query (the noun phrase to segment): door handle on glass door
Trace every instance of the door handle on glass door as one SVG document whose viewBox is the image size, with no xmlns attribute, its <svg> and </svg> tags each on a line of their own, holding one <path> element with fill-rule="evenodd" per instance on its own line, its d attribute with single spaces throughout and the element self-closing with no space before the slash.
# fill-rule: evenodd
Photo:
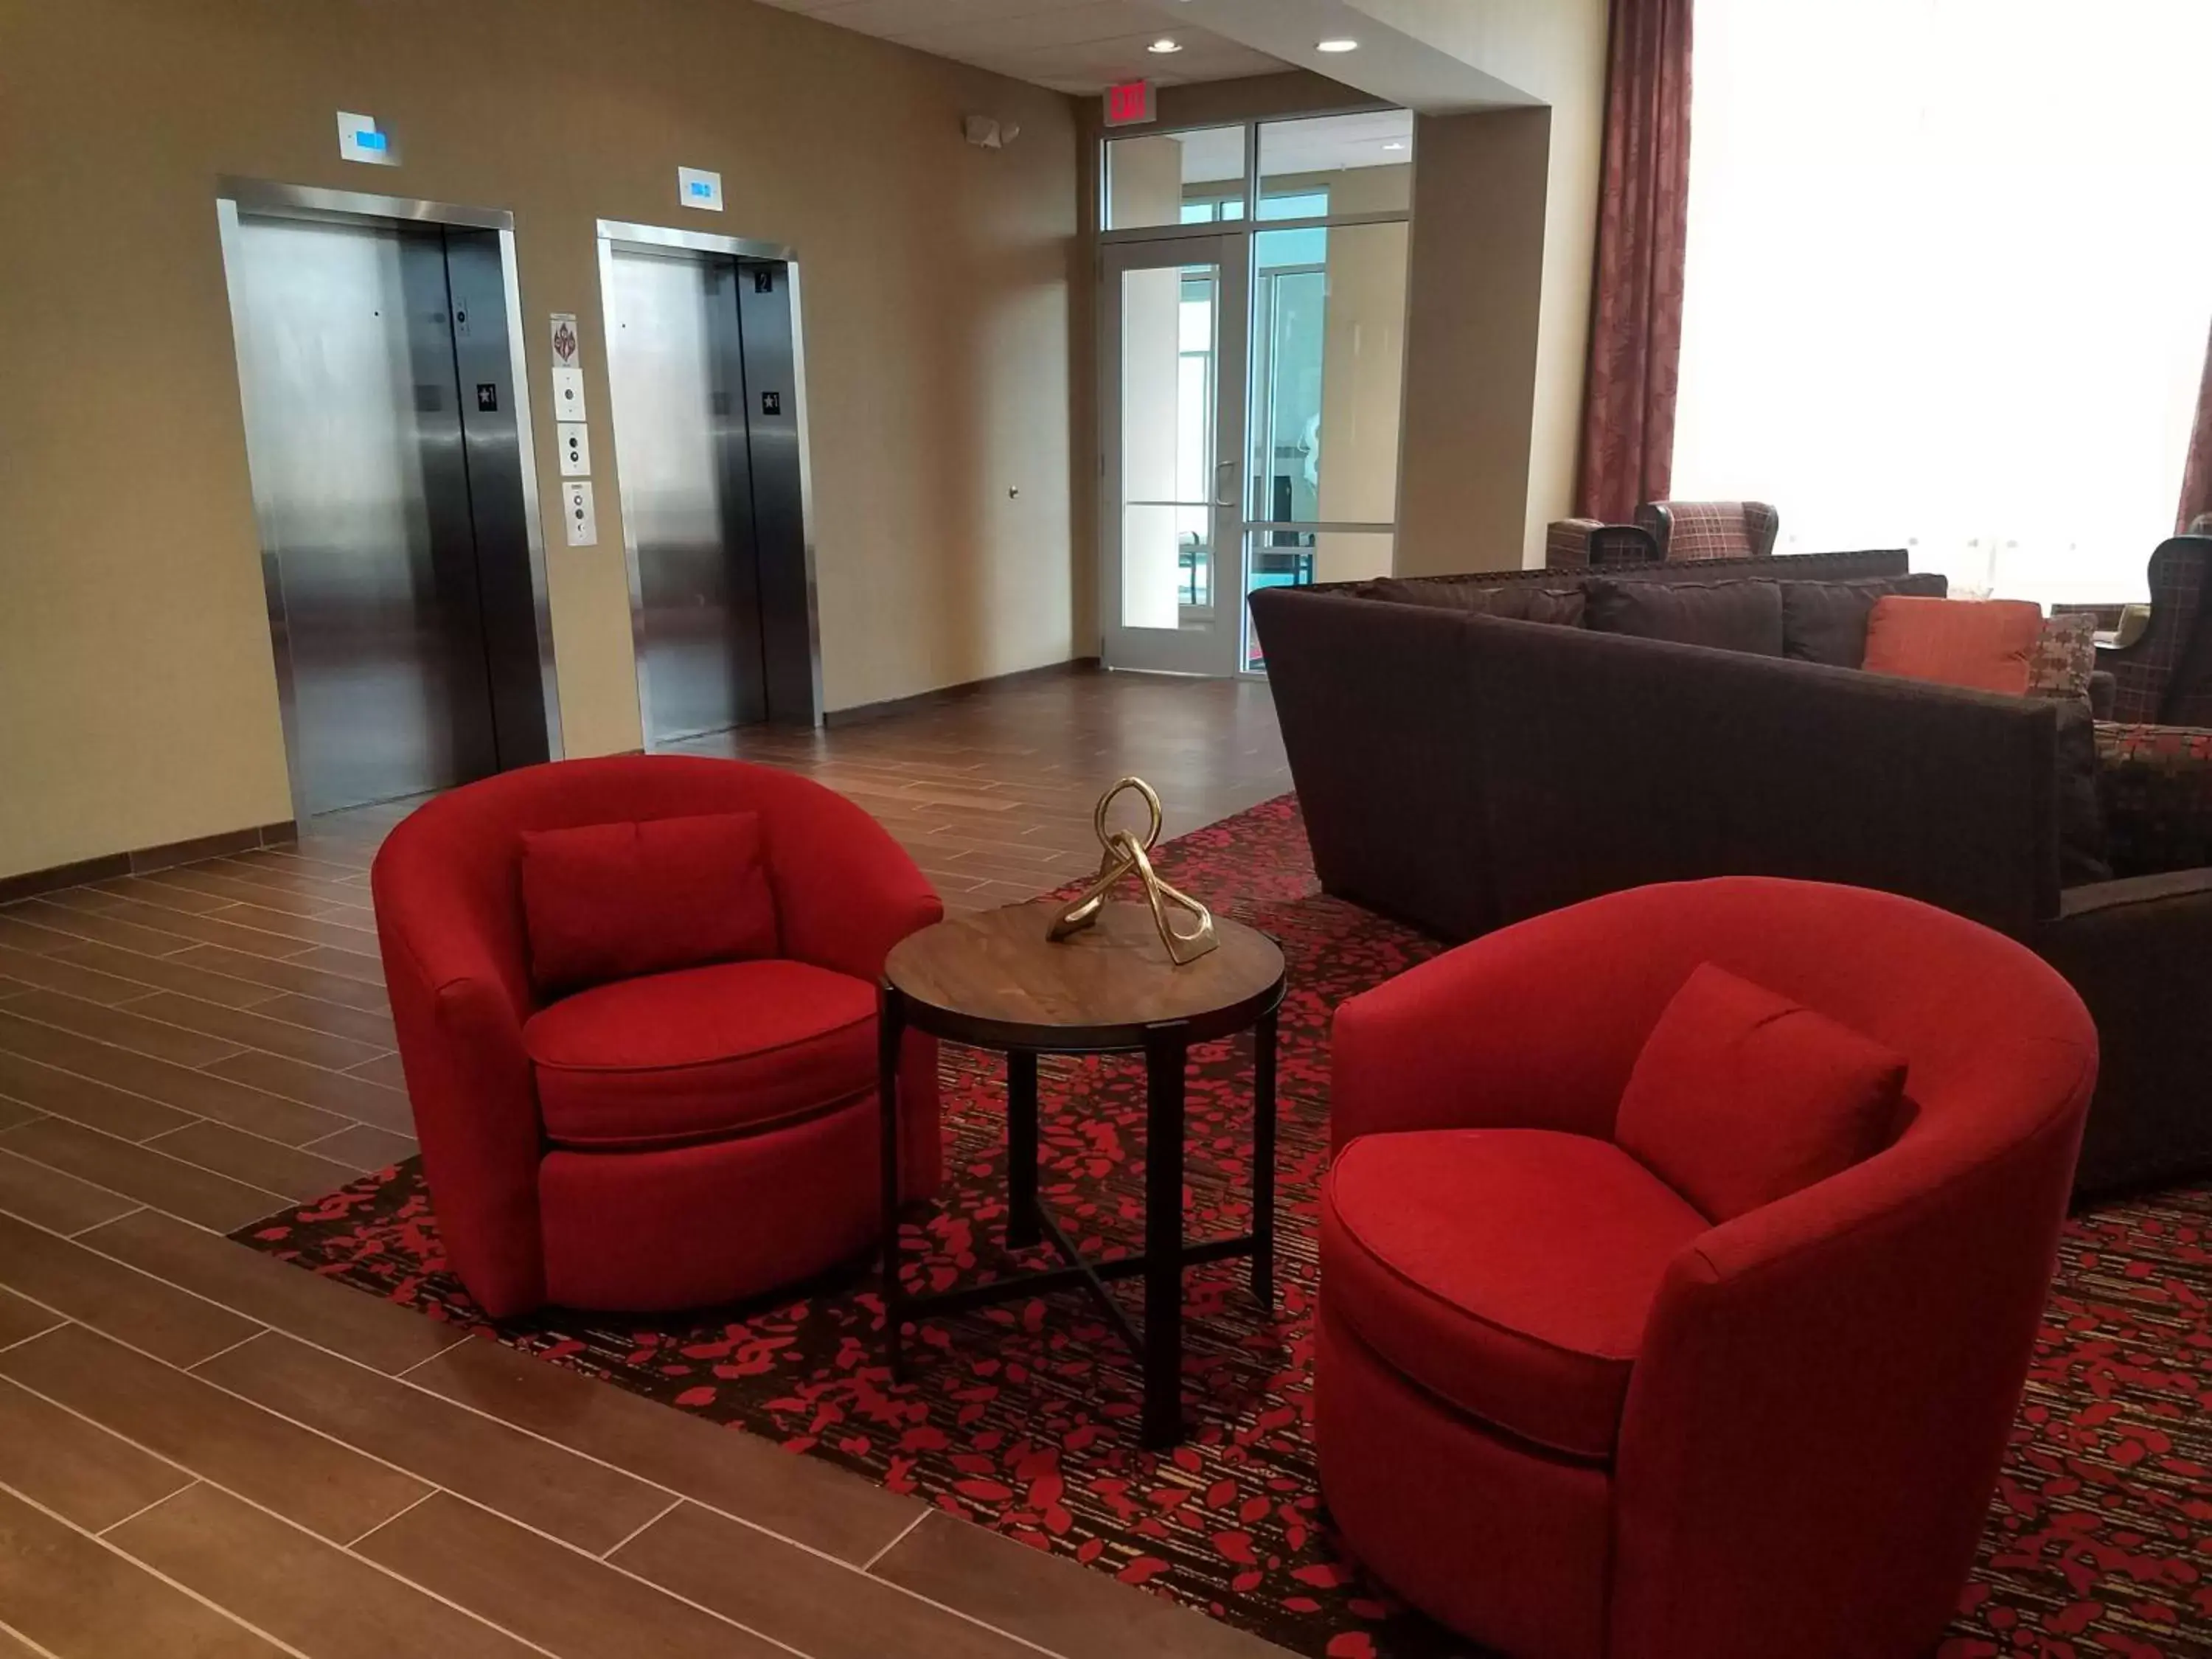
<svg viewBox="0 0 2212 1659">
<path fill-rule="evenodd" d="M 1223 496 L 1217 494 L 1214 504 L 1218 507 L 1234 509 L 1238 504 L 1234 497 Z M 1217 462 L 1217 477 L 1238 465 L 1237 459 L 1232 458 Z"/>
</svg>

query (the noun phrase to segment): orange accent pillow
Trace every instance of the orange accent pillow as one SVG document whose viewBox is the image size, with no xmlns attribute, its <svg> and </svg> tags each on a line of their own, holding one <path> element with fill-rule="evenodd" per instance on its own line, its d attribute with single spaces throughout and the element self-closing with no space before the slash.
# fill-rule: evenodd
<svg viewBox="0 0 2212 1659">
<path fill-rule="evenodd" d="M 2018 600 L 1963 600 L 1891 594 L 1877 599 L 1870 614 L 1863 668 L 1869 672 L 2018 696 L 2026 695 L 2030 683 L 2030 661 L 2043 627 L 2040 608 L 2032 602 Z"/>
</svg>

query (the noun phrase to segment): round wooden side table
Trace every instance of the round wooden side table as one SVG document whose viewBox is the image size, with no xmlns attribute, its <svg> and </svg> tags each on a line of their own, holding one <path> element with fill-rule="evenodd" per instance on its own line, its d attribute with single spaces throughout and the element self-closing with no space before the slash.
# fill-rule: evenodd
<svg viewBox="0 0 2212 1659">
<path fill-rule="evenodd" d="M 1285 982 L 1284 958 L 1272 939 L 1236 921 L 1217 918 L 1218 948 L 1182 967 L 1171 963 L 1146 906 L 1109 903 L 1094 925 L 1060 944 L 1047 940 L 1054 905 L 1030 902 L 950 919 L 910 936 L 891 950 L 885 968 L 878 1055 L 883 1182 L 883 1289 L 890 1358 L 899 1371 L 902 1322 L 1079 1285 L 1087 1287 L 1143 1364 L 1143 1443 L 1161 1447 L 1181 1438 L 1182 1272 L 1187 1266 L 1249 1255 L 1253 1294 L 1266 1306 L 1273 1304 L 1276 1033 Z M 902 1293 L 898 1275 L 897 1059 L 905 1030 L 1006 1054 L 1008 1084 L 1008 1247 L 1020 1249 L 1049 1237 L 1066 1265 L 922 1296 Z M 1146 1221 L 1142 1254 L 1085 1258 L 1037 1201 L 1037 1058 L 1042 1054 L 1144 1053 L 1147 1074 Z M 1255 1031 L 1253 1224 L 1248 1233 L 1186 1243 L 1182 1231 L 1186 1063 L 1188 1047 L 1249 1028 Z M 1144 1278 L 1144 1326 L 1140 1333 L 1105 1288 L 1109 1279 Z"/>
</svg>

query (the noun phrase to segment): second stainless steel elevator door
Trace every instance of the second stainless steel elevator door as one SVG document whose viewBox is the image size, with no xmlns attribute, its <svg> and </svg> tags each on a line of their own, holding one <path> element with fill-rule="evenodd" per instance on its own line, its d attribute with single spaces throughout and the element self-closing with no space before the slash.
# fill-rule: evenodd
<svg viewBox="0 0 2212 1659">
<path fill-rule="evenodd" d="M 298 798 L 310 813 L 426 792 L 493 771 L 497 762 L 449 309 L 444 240 L 440 232 L 376 224 L 241 216 L 238 247 L 239 346 L 252 472 L 265 556 L 276 562 L 280 662 L 289 662 L 289 734 Z"/>
<path fill-rule="evenodd" d="M 646 747 L 766 719 L 768 710 L 738 293 L 739 266 L 731 258 L 616 247 L 609 264 L 610 365 L 623 508 L 635 559 L 641 701 Z"/>
</svg>

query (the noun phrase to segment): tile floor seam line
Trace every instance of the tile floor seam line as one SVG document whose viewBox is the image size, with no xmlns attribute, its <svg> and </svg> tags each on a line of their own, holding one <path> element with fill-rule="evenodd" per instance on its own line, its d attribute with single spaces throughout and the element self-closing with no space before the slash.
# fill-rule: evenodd
<svg viewBox="0 0 2212 1659">
<path fill-rule="evenodd" d="M 21 1644 L 30 1652 L 42 1659 L 64 1659 L 52 1650 L 33 1640 L 16 1627 L 0 1619 L 0 1631 Z"/>
<path fill-rule="evenodd" d="M 622 1476 L 646 1488 L 665 1493 L 676 1501 L 670 1505 L 671 1511 L 680 1504 L 688 1502 L 717 1516 L 818 1559 L 842 1571 L 854 1573 L 875 1583 L 885 1585 L 908 1598 L 1017 1642 L 1038 1652 L 1052 1656 L 1052 1659 L 1061 1659 L 1057 1652 L 1003 1629 L 957 1607 L 939 1601 L 908 1586 L 876 1577 L 866 1568 L 800 1540 L 781 1533 L 760 1522 L 721 1508 L 714 1504 L 692 1497 L 661 1482 L 576 1447 L 568 1445 L 523 1425 L 499 1417 L 472 1404 L 408 1381 L 406 1373 L 393 1374 L 382 1371 L 369 1364 L 307 1338 L 254 1319 L 261 1328 L 239 1342 L 230 1345 L 221 1352 L 228 1352 L 271 1332 L 335 1359 L 369 1372 L 373 1376 L 401 1382 L 415 1391 L 512 1431 Z M 85 1328 L 100 1339 L 112 1341 L 166 1368 L 178 1372 L 305 1431 L 332 1443 L 356 1455 L 389 1468 L 411 1480 L 424 1481 L 424 1477 L 363 1447 L 353 1444 L 335 1434 L 291 1417 L 246 1395 L 236 1392 L 213 1378 L 201 1375 L 194 1368 L 178 1365 L 173 1362 L 150 1352 L 124 1339 L 118 1338 L 65 1314 L 19 1291 L 15 1293 L 62 1318 L 65 1324 L 83 1324 Z M 562 1546 L 588 1556 L 588 1553 L 536 1527 L 502 1512 L 464 1493 L 447 1489 L 449 1496 Z M 150 1279 L 190 1295 L 198 1295 L 187 1287 L 173 1283 L 116 1258 L 105 1258 L 116 1261 Z M 212 1298 L 202 1297 L 200 1298 L 239 1317 L 249 1319 L 252 1317 Z M 459 1345 L 458 1342 L 408 1368 L 410 1373 Z M 221 1355 L 212 1354 L 193 1363 L 195 1366 L 209 1363 Z M 57 1327 L 23 1340 L 27 1342 L 49 1334 Z M 908 1525 L 904 1532 L 911 1532 L 921 1518 L 927 1518 L 926 1514 Z M 197 1475 L 201 1480 L 209 1480 L 209 1477 L 198 1474 L 198 1471 L 185 1469 L 185 1473 Z M 551 1363 L 537 1359 L 534 1356 L 524 1355 L 534 1363 Z M 158 1457 L 162 1455 L 152 1452 L 150 1448 L 141 1448 Z M 471 1340 L 465 1334 L 459 1340 Z M 61 1405 L 60 1401 L 48 1401 L 52 1404 Z M 217 1485 L 221 1483 L 210 1480 L 210 1484 Z M 434 1482 L 424 1482 L 434 1486 Z"/>
<path fill-rule="evenodd" d="M 77 1122 L 74 1120 L 62 1120 L 79 1130 L 155 1156 L 206 1175 L 213 1176 L 252 1192 L 262 1194 L 274 1200 L 262 1213 L 264 1217 L 275 1214 L 281 1211 L 295 1210 L 303 1207 L 301 1201 L 286 1194 L 276 1193 L 256 1183 L 154 1147 L 149 1143 L 127 1140 L 90 1125 Z M 119 1199 L 138 1202 L 143 1207 L 158 1207 L 134 1199 L 132 1194 L 118 1191 L 88 1178 L 12 1143 L 9 1139 L 15 1131 L 31 1126 L 24 1123 L 0 1132 L 0 1149 L 56 1173 L 114 1194 Z M 182 1125 L 163 1133 L 176 1133 L 192 1126 Z M 175 1219 L 188 1219 L 185 1217 L 175 1216 Z M 57 1232 L 56 1237 L 67 1237 Z"/>
<path fill-rule="evenodd" d="M 689 1499 L 678 1494 L 665 1508 L 635 1528 L 623 1539 L 599 1553 L 599 1559 L 609 1562 L 614 1555 L 684 1504 Z"/>
<path fill-rule="evenodd" d="M 177 1367 L 188 1374 L 197 1376 L 199 1367 L 210 1364 L 272 1333 L 276 1328 L 264 1326 L 186 1366 Z M 227 1310 L 236 1314 L 236 1310 Z"/>
<path fill-rule="evenodd" d="M 130 1143 L 153 1150 L 164 1150 L 160 1148 L 158 1143 L 173 1136 L 185 1133 L 203 1124 L 212 1123 L 217 1127 L 254 1139 L 288 1152 L 308 1152 L 314 1142 L 295 1143 L 280 1140 L 255 1130 L 248 1129 L 239 1126 L 202 1118 L 196 1123 L 189 1123 L 162 1130 L 145 1140 Z M 348 1132 L 349 1128 L 361 1127 L 374 1128 L 380 1126 L 365 1124 L 357 1120 L 349 1120 L 344 1127 L 330 1131 L 327 1134 L 317 1136 L 317 1139 L 325 1139 Z M 210 1173 L 227 1176 L 229 1172 L 216 1169 L 210 1165 L 197 1164 L 195 1160 L 179 1157 L 176 1154 L 164 1151 L 162 1155 L 170 1157 L 179 1162 L 194 1163 L 197 1167 L 208 1170 Z M 341 1186 L 349 1184 L 351 1180 L 358 1179 L 362 1171 L 351 1174 L 337 1184 Z M 288 1199 L 287 1202 L 303 1206 L 314 1201 L 314 1197 L 303 1200 Z M 332 1110 L 336 1115 L 343 1115 L 328 1108 L 312 1108 L 311 1109 Z M 246 1182 L 242 1183 L 252 1187 L 257 1183 Z M 229 1179 L 240 1180 L 237 1176 L 228 1176 Z M 257 1050 L 253 1052 L 272 1052 L 263 1050 Z"/>
<path fill-rule="evenodd" d="M 399 1510 L 373 1524 L 349 1540 L 335 1546 L 349 1553 L 356 1551 L 360 1545 L 376 1533 L 440 1495 L 447 1493 L 447 1489 L 433 1482 L 429 1489 Z"/>
<path fill-rule="evenodd" d="M 257 1013 L 256 1017 L 313 1036 L 327 1037 L 338 1041 L 354 1043 L 360 1047 L 377 1049 L 377 1054 L 353 1064 L 368 1064 L 373 1060 L 397 1052 L 396 1048 L 333 1032 L 271 1014 Z M 255 1012 L 253 1008 L 232 1008 L 195 996 L 191 993 L 173 990 L 167 988 L 155 988 L 149 995 L 167 995 L 198 1003 L 222 1012 Z M 152 1019 L 176 1029 L 210 1036 L 219 1041 L 235 1042 L 236 1039 L 200 1031 L 199 1028 L 182 1025 L 173 1020 L 163 1020 L 157 1015 L 141 1014 L 141 1018 Z M 307 996 L 305 993 L 290 993 L 279 990 L 270 992 L 269 1000 L 288 995 Z M 259 1052 L 274 1053 L 278 1051 L 264 1048 L 259 1044 L 245 1044 L 244 1048 Z M 343 1069 L 321 1066 L 319 1062 L 301 1061 L 324 1070 Z M 343 1005 L 328 1004 L 334 1008 L 342 1008 Z M 210 1065 L 220 1064 L 220 1060 L 207 1062 Z M 149 1000 L 141 998 L 132 1001 Z"/>
<path fill-rule="evenodd" d="M 180 1595 L 215 1613 L 218 1617 L 264 1641 L 277 1651 L 300 1659 L 316 1659 L 313 1656 L 269 1632 L 156 1567 L 127 1552 L 100 1533 L 88 1530 L 3 1480 L 0 1480 L 0 1491 L 133 1568 L 165 1584 Z"/>
<path fill-rule="evenodd" d="M 291 1416 L 248 1395 L 241 1394 L 210 1377 L 201 1376 L 159 1356 L 149 1353 L 127 1342 L 118 1342 L 118 1346 L 122 1346 L 166 1369 L 193 1380 L 275 1419 L 288 1424 L 295 1429 L 334 1444 L 357 1457 L 395 1472 L 406 1479 L 432 1488 L 420 1498 L 412 1501 L 405 1507 L 411 1509 L 441 1493 L 492 1517 L 495 1521 L 500 1522 L 536 1536 L 548 1543 L 594 1562 L 670 1597 L 693 1607 L 699 1612 L 785 1651 L 797 1656 L 799 1659 L 811 1659 L 803 1650 L 777 1639 L 702 1604 L 680 1595 L 611 1561 L 604 1561 L 582 1547 L 573 1543 L 517 1516 L 507 1514 L 491 1504 L 475 1498 L 464 1492 L 440 1486 L 436 1481 L 428 1480 L 387 1457 L 366 1447 L 351 1443 L 332 1432 Z M 140 1449 L 198 1479 L 220 1486 L 199 1471 L 187 1468 L 173 1458 L 167 1457 L 152 1448 L 141 1446 Z M 656 1489 L 659 1484 L 623 1471 L 617 1471 L 641 1486 Z M 55 1406 L 68 1409 L 64 1401 L 57 1401 L 34 1389 L 28 1390 Z M 118 1340 L 87 1325 L 87 1329 L 101 1340 L 114 1341 Z M 112 1434 L 115 1431 L 94 1419 L 87 1416 L 84 1419 Z M 26 1386 L 10 1376 L 7 1380 L 19 1386 Z M 13 1491 L 3 1483 L 0 1482 L 0 1491 Z M 300 1659 L 312 1659 L 311 1656 L 303 1656 Z M 332 1543 L 336 1541 L 325 1538 L 324 1541 Z M 398 1519 L 396 1514 L 386 1520 Z M 298 1651 L 288 1647 L 287 1651 Z M 592 1459 L 595 1463 L 603 1460 Z M 49 1332 L 40 1334 L 45 1335 L 52 1334 Z M 448 1405 L 460 1402 L 447 1401 Z M 726 1517 L 735 1521 L 738 1517 Z M 795 1544 L 796 1540 L 784 1540 Z M 528 1431 L 517 1430 L 518 1433 Z M 233 1496 L 243 1496 L 234 1492 Z M 607 1465 L 611 1468 L 616 1466 Z"/>
<path fill-rule="evenodd" d="M 27 1227 L 88 1250 L 106 1261 L 126 1269 L 167 1288 L 188 1296 L 260 1328 L 256 1335 L 277 1328 L 260 1319 L 228 1304 L 194 1290 L 191 1287 L 176 1281 L 164 1278 L 125 1258 L 99 1249 L 95 1244 L 77 1239 L 30 1218 L 16 1215 L 1 1209 L 0 1213 Z M 0 1267 L 0 1285 L 22 1299 L 32 1302 L 70 1323 L 83 1324 L 88 1328 L 137 1352 L 148 1353 L 144 1350 L 124 1340 L 112 1337 L 84 1321 L 78 1319 L 40 1299 L 30 1292 L 7 1280 L 3 1267 Z M 229 1243 L 228 1236 L 215 1232 L 213 1229 L 203 1228 L 199 1229 Z M 170 1216 L 169 1219 L 182 1222 L 184 1218 Z M 115 1217 L 110 1220 L 122 1220 L 124 1217 Z M 97 1226 L 109 1224 L 105 1222 L 96 1224 L 95 1231 Z M 156 1212 L 166 1216 L 167 1212 Z M 149 1353 L 148 1358 L 159 1358 Z M 165 1360 L 164 1364 L 172 1363 Z M 153 1208 L 149 1206 L 141 1208 Z M 242 1249 L 247 1247 L 237 1246 Z"/>
<path fill-rule="evenodd" d="M 161 1056 L 148 1054 L 143 1050 L 76 1030 L 49 1020 L 42 1020 L 18 1007 L 11 1007 L 4 1010 L 15 1018 L 44 1029 L 64 1032 L 70 1036 L 127 1054 L 164 1064 L 179 1066 L 179 1069 L 198 1072 L 236 1058 L 240 1054 L 254 1051 L 250 1045 L 234 1044 L 231 1052 L 218 1056 L 198 1066 L 185 1066 L 177 1061 L 165 1060 Z M 173 1025 L 169 1022 L 153 1020 L 147 1015 L 135 1015 L 134 1018 L 148 1019 L 155 1024 L 168 1025 L 170 1029 L 198 1036 L 208 1036 L 206 1033 L 193 1031 L 191 1028 Z M 211 1042 L 230 1042 L 228 1038 L 210 1038 Z M 67 996 L 67 993 L 52 992 L 49 995 Z M 103 1005 L 86 1003 L 88 1006 L 98 1008 Z M 82 1002 L 85 999 L 73 999 Z"/>
<path fill-rule="evenodd" d="M 153 1207 L 142 1202 L 134 1202 L 134 1207 L 117 1215 L 105 1218 L 64 1236 L 74 1242 L 81 1241 L 84 1234 L 101 1227 L 144 1213 Z M 95 1182 L 86 1182 L 99 1191 L 107 1192 L 111 1189 L 100 1187 Z M 129 1202 L 129 1195 L 118 1194 L 113 1195 Z"/>
<path fill-rule="evenodd" d="M 143 1505 L 126 1515 L 96 1529 L 96 1535 L 103 1537 L 174 1498 L 190 1492 L 203 1483 L 200 1477 L 190 1474 L 184 1485 Z"/>
<path fill-rule="evenodd" d="M 557 1659 L 562 1657 L 437 1590 L 422 1584 L 369 1556 L 355 1553 L 349 1545 L 339 1543 L 219 1480 L 193 1471 L 174 1459 L 126 1433 L 102 1423 L 81 1410 L 12 1376 L 1 1380 L 149 1457 L 188 1477 L 188 1485 L 204 1486 L 320 1545 L 331 1548 L 363 1565 L 512 1638 L 534 1651 Z M 436 1486 L 405 1507 L 409 1510 L 446 1490 Z"/>
<path fill-rule="evenodd" d="M 28 1334 L 0 1344 L 1 1355 L 59 1329 L 72 1322 L 68 1316 L 46 1304 L 11 1288 L 9 1292 L 53 1316 L 59 1322 Z"/>
<path fill-rule="evenodd" d="M 872 1577 L 877 1565 L 919 1528 L 934 1510 L 927 1506 L 892 1539 L 874 1553 L 860 1569 L 863 1573 Z"/>
<path fill-rule="evenodd" d="M 138 1090 L 82 1072 L 51 1060 L 27 1055 L 18 1055 L 17 1058 L 78 1079 L 116 1092 L 149 1102 L 153 1104 L 191 1116 L 197 1115 L 182 1108 Z M 290 1102 L 288 1097 L 276 1095 L 269 1091 L 258 1089 L 251 1085 L 239 1083 L 234 1079 L 222 1077 L 218 1074 L 204 1072 L 202 1068 L 181 1066 L 178 1069 L 200 1075 L 217 1077 L 219 1080 L 230 1083 L 236 1087 L 254 1094 L 265 1096 L 270 1099 L 295 1105 L 303 1105 L 308 1103 Z M 122 1048 L 118 1045 L 104 1042 L 101 1039 L 85 1036 L 82 1033 L 68 1032 L 70 1036 L 81 1037 L 84 1041 L 95 1043 L 103 1047 L 117 1048 L 120 1052 L 138 1055 L 137 1051 Z M 329 1112 L 333 1115 L 346 1117 L 349 1122 L 361 1122 L 334 1108 L 324 1107 L 315 1109 Z M 27 1019 L 25 1023 L 40 1025 L 42 1029 L 65 1030 L 66 1028 L 47 1025 L 43 1023 Z M 240 1053 L 252 1052 L 265 1053 L 270 1051 L 240 1049 Z M 0 1054 L 15 1052 L 0 1048 Z M 236 1055 L 226 1056 L 224 1060 L 235 1059 Z M 161 1064 L 175 1064 L 161 1060 Z M 137 1055 L 142 1059 L 154 1057 Z M 201 1121 L 218 1121 L 205 1119 L 203 1115 Z M 48 1115 L 60 1115 L 48 1112 Z M 6 1012 L 5 1009 L 0 1009 L 0 1012 Z M 16 1097 L 10 1096 L 5 1097 L 12 1099 Z"/>
</svg>

